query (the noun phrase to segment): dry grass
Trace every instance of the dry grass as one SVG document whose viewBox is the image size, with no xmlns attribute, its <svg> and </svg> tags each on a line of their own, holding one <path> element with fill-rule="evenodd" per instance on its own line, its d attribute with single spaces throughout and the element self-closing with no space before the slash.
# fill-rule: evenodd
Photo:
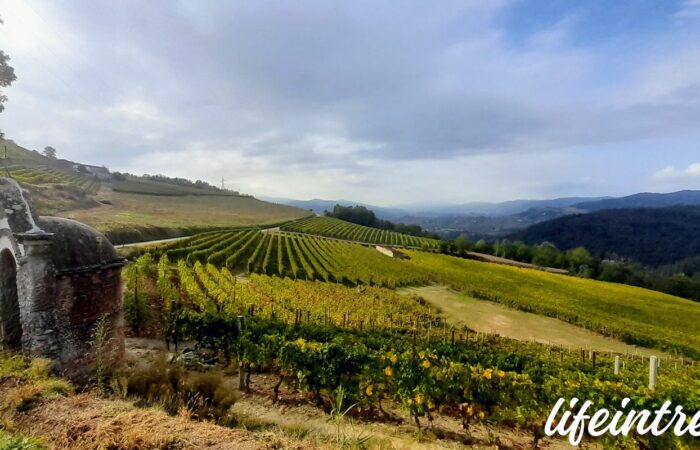
<svg viewBox="0 0 700 450">
<path fill-rule="evenodd" d="M 37 437 L 52 449 L 59 450 L 67 449 L 88 450 L 102 449 L 119 450 L 166 449 L 258 449 L 267 447 L 250 432 L 221 427 L 207 422 L 197 422 L 190 420 L 190 414 L 184 410 L 180 416 L 173 417 L 156 408 L 139 408 L 129 401 L 103 399 L 88 393 L 73 395 L 73 387 L 66 381 L 49 375 L 50 362 L 42 359 L 31 360 L 21 356 L 0 352 L 0 430 L 8 430 L 14 435 Z"/>
<path fill-rule="evenodd" d="M 274 204 L 247 197 L 225 196 L 156 196 L 113 192 L 111 199 L 112 205 L 103 205 L 97 208 L 82 209 L 59 213 L 64 217 L 80 221 L 94 227 L 105 234 L 115 243 L 121 243 L 160 239 L 185 235 L 198 231 L 217 229 L 228 227 L 270 224 L 306 217 L 310 212 L 297 208 Z"/>
<path fill-rule="evenodd" d="M 152 408 L 143 409 L 134 407 L 130 402 L 101 399 L 89 394 L 83 394 L 52 401 L 16 417 L 15 422 L 18 428 L 51 444 L 51 448 L 57 450 L 67 449 L 78 450 L 113 449 L 135 450 L 146 449 L 209 449 L 213 450 L 236 449 L 260 449 L 267 447 L 249 432 L 221 427 L 210 423 L 190 421 L 187 417 L 170 417 L 165 412 Z"/>
</svg>

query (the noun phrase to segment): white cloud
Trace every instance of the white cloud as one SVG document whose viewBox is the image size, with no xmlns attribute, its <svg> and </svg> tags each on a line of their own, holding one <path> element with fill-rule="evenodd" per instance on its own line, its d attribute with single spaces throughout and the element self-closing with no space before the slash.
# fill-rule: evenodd
<svg viewBox="0 0 700 450">
<path fill-rule="evenodd" d="M 679 9 L 673 16 L 678 24 L 682 24 L 686 22 L 695 20 L 700 19 L 700 0 L 683 0 Z"/>
<path fill-rule="evenodd" d="M 653 178 L 659 181 L 680 181 L 698 178 L 700 178 L 700 163 L 692 163 L 685 168 L 677 169 L 672 166 L 668 166 L 654 173 Z"/>
</svg>

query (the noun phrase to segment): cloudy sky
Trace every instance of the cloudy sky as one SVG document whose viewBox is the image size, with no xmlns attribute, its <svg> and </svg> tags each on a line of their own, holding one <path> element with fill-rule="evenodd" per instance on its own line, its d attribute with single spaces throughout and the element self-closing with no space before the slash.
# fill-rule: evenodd
<svg viewBox="0 0 700 450">
<path fill-rule="evenodd" d="M 19 80 L 5 92 L 10 98 L 0 124 L 6 136 L 33 150 L 53 145 L 62 157 L 136 173 L 162 173 L 216 182 L 225 176 L 228 186 L 257 195 L 299 198 L 349 199 L 384 205 L 624 194 L 700 187 L 700 0 L 571 1 L 567 0 L 377 1 L 253 0 L 246 1 L 0 0 L 0 48 L 10 55 Z"/>
</svg>

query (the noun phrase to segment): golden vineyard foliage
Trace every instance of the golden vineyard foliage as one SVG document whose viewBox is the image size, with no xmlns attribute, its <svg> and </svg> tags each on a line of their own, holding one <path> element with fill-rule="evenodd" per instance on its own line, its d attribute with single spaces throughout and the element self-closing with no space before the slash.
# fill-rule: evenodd
<svg viewBox="0 0 700 450">
<path fill-rule="evenodd" d="M 362 285 L 349 287 L 338 284 L 267 276 L 254 274 L 245 282 L 237 280 L 226 268 L 220 269 L 210 264 L 195 263 L 192 269 L 181 259 L 177 265 L 177 274 L 182 289 L 192 307 L 200 311 L 215 312 L 225 312 L 233 314 L 249 313 L 251 305 L 256 316 L 273 317 L 291 323 L 297 320 L 298 310 L 301 314 L 301 321 L 353 327 L 358 327 L 360 323 L 369 328 L 399 328 L 409 326 L 416 318 L 423 321 L 427 318 L 437 321 L 435 311 L 423 304 L 386 288 Z M 171 274 L 166 271 L 159 271 L 159 280 L 170 279 Z M 169 288 L 170 284 L 159 281 L 157 285 Z M 164 265 L 168 258 L 163 256 L 159 265 Z M 169 295 L 170 291 L 165 291 L 162 296 Z"/>
</svg>

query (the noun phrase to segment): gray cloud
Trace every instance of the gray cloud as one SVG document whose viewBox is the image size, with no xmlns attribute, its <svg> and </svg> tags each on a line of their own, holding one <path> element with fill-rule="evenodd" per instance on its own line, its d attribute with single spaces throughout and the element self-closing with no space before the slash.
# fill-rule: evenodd
<svg viewBox="0 0 700 450">
<path fill-rule="evenodd" d="M 667 32 L 646 36 L 654 52 L 620 41 L 594 46 L 570 45 L 568 35 L 583 32 L 576 17 L 565 16 L 521 42 L 515 42 L 498 20 L 511 2 L 452 1 L 250 2 L 153 1 L 30 2 L 30 11 L 2 0 L 8 28 L 14 18 L 35 34 L 11 34 L 9 41 L 0 41 L 15 58 L 20 82 L 8 92 L 12 100 L 2 118 L 8 135 L 31 146 L 56 145 L 66 156 L 135 170 L 162 164 L 183 175 L 216 179 L 225 167 L 255 190 L 272 172 L 297 177 L 292 171 L 332 174 L 326 182 L 296 190 L 334 189 L 351 197 L 359 185 L 377 185 L 369 174 L 388 166 L 401 167 L 408 173 L 428 159 L 449 164 L 465 158 L 509 154 L 514 158 L 543 158 L 542 153 L 693 132 L 700 117 L 700 68 L 691 62 L 700 50 L 684 12 L 684 26 L 669 16 Z M 402 189 L 386 186 L 397 201 L 403 197 Z M 166 163 L 167 157 L 181 158 L 180 169 Z M 249 174 L 242 175 L 244 169 L 229 164 L 249 165 Z M 23 38 L 35 40 L 36 46 L 17 41 Z M 333 177 L 348 190 L 332 186 Z"/>
</svg>

